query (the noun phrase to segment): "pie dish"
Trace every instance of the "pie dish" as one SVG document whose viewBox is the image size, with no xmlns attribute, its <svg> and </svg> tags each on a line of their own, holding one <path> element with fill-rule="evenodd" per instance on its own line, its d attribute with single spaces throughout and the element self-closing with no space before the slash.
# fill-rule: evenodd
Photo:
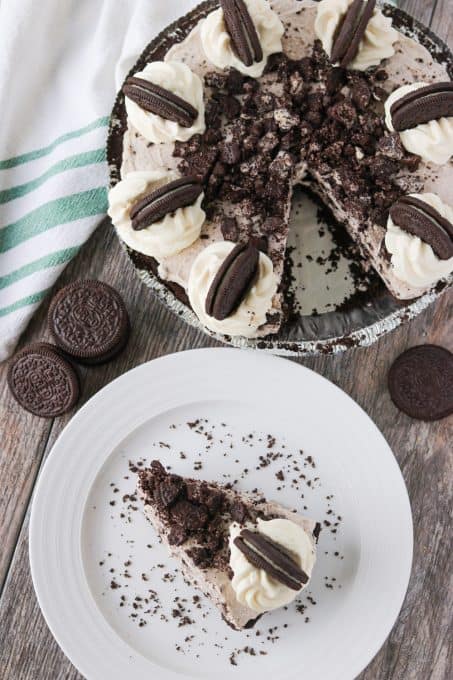
<svg viewBox="0 0 453 680">
<path fill-rule="evenodd" d="M 338 23 L 349 3 L 340 12 L 332 0 L 317 3 L 293 0 L 247 0 L 258 28 L 262 11 L 272 36 L 260 29 L 264 61 L 238 70 L 220 68 L 226 55 L 217 55 L 210 31 L 220 30 L 213 18 L 215 3 L 206 3 L 180 21 L 144 53 L 131 75 L 159 80 L 148 72 L 161 66 L 166 70 L 159 83 L 183 82 L 199 117 L 192 119 L 194 134 L 187 139 L 188 128 L 167 120 L 164 127 L 146 125 L 136 112 L 136 102 L 118 95 L 109 145 L 112 184 L 110 213 L 138 269 L 170 301 L 193 322 L 193 309 L 199 322 L 210 331 L 237 344 L 294 349 L 294 343 L 281 342 L 289 315 L 285 258 L 293 186 L 307 185 L 332 211 L 357 243 L 362 263 L 374 266 L 391 295 L 380 288 L 370 317 L 382 318 L 382 306 L 389 311 L 387 329 L 420 310 L 451 281 L 451 233 L 447 232 L 447 252 L 434 252 L 432 238 L 420 232 L 410 233 L 407 219 L 403 231 L 388 214 L 400 200 L 412 195 L 420 203 L 451 226 L 452 214 L 447 191 L 453 170 L 448 160 L 429 155 L 422 143 L 406 143 L 414 130 L 396 131 L 389 116 L 396 90 L 413 82 L 449 84 L 446 53 L 436 52 L 437 64 L 429 40 L 404 36 L 411 31 L 395 10 L 373 10 L 375 55 L 367 46 L 366 33 L 354 61 L 342 69 L 332 65 L 328 35 L 336 10 Z M 151 242 L 160 228 L 160 222 L 145 227 L 131 228 L 131 205 L 181 175 L 199 180 L 202 190 L 195 202 L 165 215 L 166 228 L 158 246 Z M 334 349 L 371 340 L 367 332 L 360 334 L 361 321 L 340 323 L 338 314 L 297 320 L 297 331 L 286 335 L 297 341 L 308 326 L 306 349 Z M 226 290 L 244 268 L 235 261 L 241 258 L 251 267 L 251 258 L 236 252 L 235 243 L 251 243 L 256 261 L 251 284 L 246 275 L 224 316 L 207 311 L 206 302 L 213 288 Z M 182 239 L 175 236 L 177 214 L 188 228 Z M 449 117 L 444 117 L 446 145 L 450 145 Z M 231 265 L 219 280 L 218 271 L 228 258 Z M 229 63 L 241 68 L 234 53 Z M 404 308 L 398 300 L 411 300 Z M 203 102 L 198 90 L 202 79 Z"/>
<path fill-rule="evenodd" d="M 272 609 L 288 605 L 309 583 L 316 556 L 316 545 L 321 527 L 318 523 L 285 508 L 277 502 L 269 502 L 263 496 L 236 491 L 221 484 L 185 478 L 167 471 L 159 461 L 155 459 L 149 468 L 139 471 L 138 493 L 143 501 L 146 514 L 157 534 L 169 547 L 172 555 L 180 564 L 184 578 L 208 596 L 220 610 L 225 621 L 236 630 L 252 627 L 261 615 Z"/>
</svg>

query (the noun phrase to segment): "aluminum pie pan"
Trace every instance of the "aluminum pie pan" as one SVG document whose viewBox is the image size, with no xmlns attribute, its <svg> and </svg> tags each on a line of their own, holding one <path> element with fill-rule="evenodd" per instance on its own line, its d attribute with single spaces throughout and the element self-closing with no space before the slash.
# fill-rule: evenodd
<svg viewBox="0 0 453 680">
<path fill-rule="evenodd" d="M 361 294 L 359 303 L 321 314 L 298 316 L 297 321 L 285 322 L 277 334 L 260 338 L 233 337 L 214 333 L 204 327 L 190 307 L 184 291 L 175 284 L 164 282 L 157 276 L 157 262 L 131 249 L 118 237 L 132 262 L 138 276 L 163 304 L 185 322 L 221 342 L 236 347 L 258 349 L 280 355 L 299 356 L 339 353 L 353 347 L 363 347 L 371 345 L 384 335 L 417 316 L 453 285 L 453 275 L 441 281 L 430 291 L 418 298 L 410 301 L 397 301 L 387 290 L 382 282 L 372 284 L 367 292 Z M 147 46 L 128 75 L 144 68 L 146 63 L 163 58 L 171 45 L 184 39 L 199 20 L 203 18 L 219 4 L 216 0 L 207 0 L 166 28 Z M 435 61 L 446 66 L 449 75 L 453 80 L 453 54 L 444 42 L 431 31 L 402 10 L 384 3 L 383 8 L 385 14 L 392 17 L 395 27 L 406 36 L 414 38 L 426 47 Z M 110 186 L 114 186 L 120 179 L 123 135 L 128 126 L 124 103 L 124 95 L 119 91 L 111 114 L 107 144 L 107 155 L 110 177 Z"/>
</svg>

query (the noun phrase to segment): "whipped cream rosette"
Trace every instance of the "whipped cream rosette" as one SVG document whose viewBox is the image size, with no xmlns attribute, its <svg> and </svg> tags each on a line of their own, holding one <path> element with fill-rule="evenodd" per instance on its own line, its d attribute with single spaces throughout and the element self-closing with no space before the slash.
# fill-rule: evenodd
<svg viewBox="0 0 453 680">
<path fill-rule="evenodd" d="M 263 613 L 289 604 L 308 583 L 316 560 L 314 539 L 299 525 L 285 518 L 267 520 L 258 519 L 256 527 L 242 528 L 237 524 L 232 524 L 230 528 L 230 566 L 233 572 L 232 585 L 238 601 L 258 613 Z"/>
<path fill-rule="evenodd" d="M 203 133 L 205 129 L 203 87 L 202 80 L 183 63 L 176 61 L 155 61 L 150 63 L 141 71 L 128 78 L 123 88 L 126 110 L 131 123 L 147 140 L 157 144 L 176 141 L 186 141 L 196 134 Z"/>
<path fill-rule="evenodd" d="M 325 50 L 333 62 L 348 68 L 362 71 L 372 66 L 376 66 L 384 59 L 391 57 L 395 52 L 393 45 L 397 41 L 399 33 L 392 27 L 392 20 L 384 16 L 374 0 L 321 0 L 318 6 L 315 27 L 316 36 L 320 39 Z"/>
<path fill-rule="evenodd" d="M 191 267 L 188 285 L 188 294 L 191 305 L 203 325 L 214 332 L 236 336 L 253 337 L 259 327 L 265 323 L 272 304 L 272 300 L 277 290 L 277 281 L 270 258 L 252 245 L 234 244 L 227 241 L 220 241 L 207 246 L 197 257 Z"/>
<path fill-rule="evenodd" d="M 434 284 L 440 279 L 449 275 L 453 270 L 453 208 L 447 205 L 435 194 L 426 193 L 422 194 L 412 194 L 402 199 L 392 206 L 388 220 L 385 241 L 386 247 L 391 256 L 391 261 L 394 273 L 397 278 L 413 287 L 422 289 Z"/>
<path fill-rule="evenodd" d="M 109 191 L 109 208 L 108 213 L 121 238 L 128 246 L 141 253 L 159 259 L 179 253 L 198 239 L 205 219 L 205 213 L 201 206 L 204 195 L 201 186 L 192 178 L 181 178 L 174 172 L 160 170 L 130 172 Z"/>
<path fill-rule="evenodd" d="M 453 82 L 444 82 L 431 84 L 416 82 L 409 85 L 404 85 L 396 89 L 387 99 L 385 105 L 385 120 L 387 129 L 392 132 L 398 131 L 402 143 L 406 150 L 421 157 L 424 161 L 442 165 L 448 162 L 453 155 Z"/>
<path fill-rule="evenodd" d="M 203 49 L 209 61 L 215 66 L 221 69 L 233 67 L 242 73 L 255 78 L 261 76 L 270 55 L 282 51 L 282 38 L 284 31 L 283 25 L 277 13 L 273 11 L 267 0 L 222 0 L 220 8 L 210 13 L 201 25 L 201 40 Z"/>
</svg>

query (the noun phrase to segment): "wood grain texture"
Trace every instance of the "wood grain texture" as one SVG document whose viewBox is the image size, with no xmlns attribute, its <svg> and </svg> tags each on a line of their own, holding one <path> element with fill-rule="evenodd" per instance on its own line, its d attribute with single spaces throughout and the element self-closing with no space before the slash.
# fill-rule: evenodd
<svg viewBox="0 0 453 680">
<path fill-rule="evenodd" d="M 354 398 L 370 415 L 385 435 L 400 464 L 410 495 L 414 518 L 414 565 L 408 594 L 398 621 L 384 646 L 360 678 L 364 680 L 446 680 L 453 665 L 453 651 L 451 645 L 451 614 L 453 610 L 452 559 L 450 533 L 453 492 L 452 456 L 453 426 L 451 419 L 429 424 L 415 422 L 396 410 L 389 397 L 385 382 L 389 364 L 407 347 L 430 341 L 453 349 L 453 293 L 448 293 L 413 322 L 384 337 L 372 347 L 352 350 L 336 357 L 312 357 L 301 362 L 334 382 Z M 78 680 L 82 678 L 59 649 L 42 618 L 33 590 L 28 563 L 29 500 L 39 471 L 55 440 L 73 414 L 53 421 L 40 420 L 21 410 L 10 396 L 5 384 L 6 366 L 0 366 L 0 592 L 0 679 L 5 680 Z M 123 295 L 133 320 L 133 329 L 127 352 L 109 364 L 82 370 L 83 392 L 79 407 L 104 385 L 131 368 L 157 356 L 194 347 L 218 346 L 217 342 L 184 324 L 159 304 L 137 278 L 108 225 L 104 223 L 64 273 L 57 287 L 77 278 L 99 278 L 118 288 Z M 432 28 L 451 45 L 453 40 L 452 0 L 409 0 L 399 4 L 425 23 L 432 21 Z M 45 303 L 21 341 L 22 345 L 39 338 L 46 338 L 45 315 L 47 308 Z"/>
</svg>

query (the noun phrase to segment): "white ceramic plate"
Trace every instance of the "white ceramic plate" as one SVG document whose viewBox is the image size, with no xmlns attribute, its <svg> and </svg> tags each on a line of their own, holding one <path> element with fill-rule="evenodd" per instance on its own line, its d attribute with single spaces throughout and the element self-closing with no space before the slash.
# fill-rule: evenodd
<svg viewBox="0 0 453 680">
<path fill-rule="evenodd" d="M 31 515 L 30 554 L 33 581 L 42 611 L 59 645 L 88 680 L 199 678 L 249 678 L 252 671 L 260 680 L 302 678 L 308 680 L 353 679 L 372 659 L 388 635 L 402 605 L 410 573 L 412 554 L 412 525 L 409 501 L 400 470 L 385 440 L 367 415 L 343 392 L 317 374 L 291 362 L 255 352 L 226 349 L 204 349 L 175 354 L 145 364 L 120 377 L 92 398 L 69 423 L 54 447 L 38 482 Z M 193 604 L 194 589 L 184 583 L 133 496 L 136 475 L 129 470 L 129 462 L 159 458 L 175 472 L 222 481 L 237 481 L 237 487 L 250 490 L 258 486 L 267 496 L 325 522 L 319 541 L 318 560 L 313 579 L 296 604 L 263 617 L 252 631 L 232 632 L 202 595 L 199 608 Z M 181 617 L 172 617 L 176 597 L 192 623 L 180 627 Z M 259 466 L 259 455 L 276 457 L 269 465 Z M 284 481 L 275 476 L 282 469 Z"/>
</svg>

